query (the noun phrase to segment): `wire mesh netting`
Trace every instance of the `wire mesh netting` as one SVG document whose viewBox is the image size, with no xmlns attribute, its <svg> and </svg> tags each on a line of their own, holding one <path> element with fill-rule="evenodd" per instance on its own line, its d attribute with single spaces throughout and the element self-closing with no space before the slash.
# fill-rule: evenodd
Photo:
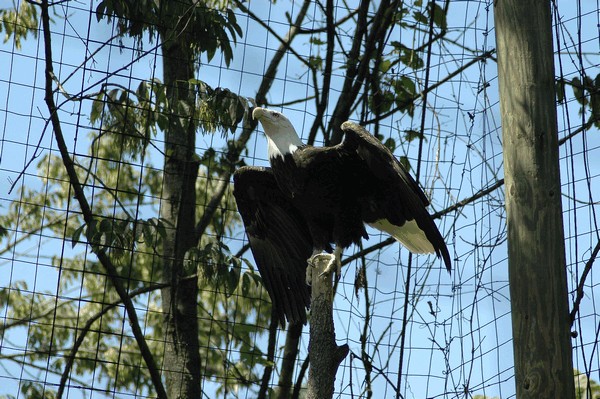
<svg viewBox="0 0 600 399">
<path fill-rule="evenodd" d="M 334 301 L 336 341 L 351 348 L 336 374 L 334 397 L 419 398 L 515 398 L 503 180 L 502 146 L 492 1 L 402 2 L 269 2 L 217 1 L 169 3 L 114 0 L 94 2 L 63 1 L 51 4 L 47 30 L 39 2 L 24 1 L 2 6 L 2 30 L 6 35 L 0 49 L 0 365 L 0 398 L 158 397 L 148 356 L 154 359 L 158 375 L 168 387 L 187 384 L 171 377 L 186 365 L 173 364 L 171 299 L 193 292 L 197 309 L 177 309 L 187 323 L 178 336 L 195 335 L 194 355 L 178 353 L 201 384 L 202 397 L 303 397 L 307 381 L 309 327 L 280 329 L 271 314 L 270 298 L 262 286 L 230 188 L 232 171 L 242 165 L 268 165 L 266 140 L 248 113 L 256 103 L 285 113 L 305 142 L 323 146 L 340 142 L 338 119 L 358 121 L 385 143 L 418 180 L 431 202 L 430 210 L 449 248 L 453 266 L 451 275 L 434 255 L 414 255 L 379 231 L 369 228 L 369 239 L 347 249 Z M 600 243 L 596 214 L 600 185 L 599 2 L 578 1 L 574 5 L 552 3 L 565 239 L 578 398 L 598 398 L 600 315 L 596 307 L 598 279 L 592 268 Z M 67 149 L 61 148 L 56 136 L 62 136 Z M 172 274 L 179 257 L 182 269 Z"/>
</svg>

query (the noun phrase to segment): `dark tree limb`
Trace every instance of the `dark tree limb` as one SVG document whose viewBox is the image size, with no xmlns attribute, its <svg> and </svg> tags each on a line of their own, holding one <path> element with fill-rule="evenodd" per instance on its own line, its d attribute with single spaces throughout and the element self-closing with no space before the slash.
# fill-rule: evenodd
<svg viewBox="0 0 600 399">
<path fill-rule="evenodd" d="M 160 217 L 167 227 L 162 242 L 162 279 L 166 286 L 161 291 L 161 303 L 164 328 L 164 346 L 163 371 L 169 398 L 201 397 L 203 379 L 200 352 L 197 297 L 198 287 L 196 271 L 185 267 L 184 260 L 187 252 L 197 244 L 194 235 L 196 222 L 196 183 L 199 167 L 199 162 L 195 152 L 198 123 L 192 118 L 197 104 L 195 91 L 188 83 L 195 75 L 196 52 L 187 44 L 191 39 L 190 25 L 183 23 L 188 18 L 191 4 L 187 1 L 165 3 L 161 2 L 159 11 L 161 24 L 158 28 L 161 43 L 164 87 L 168 104 L 168 127 L 164 132 L 164 160 L 162 189 L 160 201 Z M 184 116 L 177 109 L 183 103 L 189 111 Z"/>
<path fill-rule="evenodd" d="M 48 0 L 41 0 L 41 14 L 45 54 L 45 95 L 44 99 L 48 108 L 56 142 L 75 197 L 78 202 L 85 221 L 88 226 L 94 221 L 93 214 L 75 169 L 74 163 L 70 156 L 64 137 L 54 98 L 53 81 L 54 80 L 50 22 Z M 107 274 L 124 305 L 130 321 L 131 329 L 147 367 L 159 398 L 167 399 L 167 395 L 161 379 L 161 375 L 143 334 L 133 303 L 127 291 L 115 266 L 103 248 L 92 245 L 93 250 L 102 265 L 106 269 Z"/>
<path fill-rule="evenodd" d="M 270 325 L 269 328 L 269 333 L 267 349 L 267 353 L 266 360 L 272 364 L 267 366 L 266 366 L 263 372 L 261 380 L 260 388 L 256 399 L 266 399 L 268 396 L 268 390 L 274 365 L 275 359 L 276 342 L 278 327 L 279 320 L 276 313 L 272 312 Z"/>
<path fill-rule="evenodd" d="M 99 312 L 98 312 L 89 318 L 81 329 L 79 335 L 75 341 L 69 353 L 66 357 L 66 363 L 62 373 L 56 396 L 57 399 L 61 399 L 64 392 L 69 375 L 74 363 L 76 355 L 84 340 L 94 323 L 109 311 L 122 303 L 121 299 L 104 306 Z M 139 295 L 154 291 L 155 290 L 163 288 L 164 284 L 157 284 L 150 287 L 143 287 L 135 290 L 130 293 L 130 297 L 133 298 Z"/>
<path fill-rule="evenodd" d="M 333 113 L 333 117 L 325 133 L 325 143 L 334 145 L 340 142 L 341 140 L 341 124 L 349 118 L 351 108 L 359 92 L 353 92 L 353 84 L 355 80 L 362 80 L 362 77 L 358 76 L 359 70 L 364 71 L 364 68 L 360 68 L 359 62 L 361 53 L 368 54 L 368 53 L 361 51 L 363 40 L 367 34 L 368 24 L 369 1 L 362 0 L 360 3 L 357 15 L 357 24 L 350 50 L 347 57 L 347 65 L 345 77 L 340 96 Z M 332 136 L 331 132 L 337 129 L 340 133 Z M 362 63 L 368 62 L 365 59 L 370 57 L 362 57 Z M 383 8 L 383 4 L 379 7 L 380 13 Z"/>
<path fill-rule="evenodd" d="M 326 18 L 326 29 L 327 37 L 326 44 L 327 44 L 325 60 L 325 67 L 323 73 L 323 85 L 320 91 L 320 97 L 317 97 L 316 114 L 314 121 L 309 133 L 307 141 L 309 145 L 313 145 L 317 132 L 319 128 L 324 128 L 323 117 L 328 104 L 332 72 L 333 68 L 333 61 L 335 46 L 335 42 L 334 5 L 333 0 L 327 0 L 325 12 Z M 315 89 L 317 89 L 318 85 L 315 85 Z"/>
<path fill-rule="evenodd" d="M 311 356 L 307 355 L 302 364 L 300 368 L 292 394 L 292 399 L 298 399 L 300 398 L 300 394 L 302 390 L 303 385 L 304 377 L 309 366 L 310 361 L 310 357 Z"/>
<path fill-rule="evenodd" d="M 295 363 L 299 352 L 299 344 L 304 325 L 301 323 L 290 323 L 286 334 L 286 338 L 278 386 L 278 391 L 274 398 L 279 399 L 285 399 L 289 398 L 292 386 L 292 382 Z"/>
<path fill-rule="evenodd" d="M 373 365 L 370 356 L 367 351 L 368 341 L 368 337 L 371 326 L 372 319 L 371 316 L 371 301 L 369 295 L 366 267 L 366 262 L 364 257 L 362 257 L 360 267 L 361 279 L 364 279 L 364 283 L 365 313 L 363 328 L 360 338 L 361 348 L 361 354 L 360 358 L 363 364 L 365 372 L 365 377 L 364 379 L 365 383 L 366 397 L 369 399 L 373 397 L 372 384 L 372 375 Z"/>
</svg>

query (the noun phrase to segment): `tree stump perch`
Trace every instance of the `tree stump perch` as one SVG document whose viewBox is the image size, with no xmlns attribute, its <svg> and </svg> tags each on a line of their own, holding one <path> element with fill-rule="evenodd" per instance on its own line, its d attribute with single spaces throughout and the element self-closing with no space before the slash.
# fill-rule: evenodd
<svg viewBox="0 0 600 399">
<path fill-rule="evenodd" d="M 313 264 L 308 266 L 313 268 L 311 280 L 312 284 L 310 324 L 309 353 L 310 363 L 309 370 L 307 399 L 325 399 L 333 397 L 335 379 L 338 367 L 349 352 L 348 344 L 338 346 L 335 341 L 335 333 L 333 319 L 333 288 L 332 273 L 323 273 L 330 262 L 325 257 L 318 257 Z"/>
</svg>

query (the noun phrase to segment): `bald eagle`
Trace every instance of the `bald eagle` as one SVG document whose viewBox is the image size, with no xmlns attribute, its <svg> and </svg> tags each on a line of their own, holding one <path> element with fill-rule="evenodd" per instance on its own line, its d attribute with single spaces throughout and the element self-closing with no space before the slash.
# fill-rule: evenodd
<svg viewBox="0 0 600 399">
<path fill-rule="evenodd" d="M 310 304 L 310 288 L 306 280 L 307 265 L 312 263 L 317 257 L 328 259 L 330 272 L 334 267 L 339 270 L 341 251 L 352 244 L 358 244 L 362 238 L 368 239 L 365 224 L 391 235 L 413 253 L 435 253 L 442 258 L 449 272 L 451 268 L 450 256 L 443 238 L 425 207 L 429 205 L 429 201 L 414 179 L 405 171 L 400 163 L 384 145 L 358 124 L 346 121 L 341 127 L 345 135 L 342 143 L 331 147 L 314 147 L 303 144 L 290 121 L 280 112 L 256 107 L 251 115 L 262 124 L 267 139 L 270 168 L 243 166 L 234 173 L 234 194 L 257 266 L 282 326 L 286 321 L 306 323 L 306 311 Z"/>
</svg>

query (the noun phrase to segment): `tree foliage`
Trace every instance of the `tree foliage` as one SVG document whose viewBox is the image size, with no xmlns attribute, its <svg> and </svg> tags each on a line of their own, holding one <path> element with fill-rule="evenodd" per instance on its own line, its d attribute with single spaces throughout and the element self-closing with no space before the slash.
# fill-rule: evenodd
<svg viewBox="0 0 600 399">
<path fill-rule="evenodd" d="M 17 50 L 21 48 L 22 41 L 30 34 L 35 38 L 37 37 L 38 17 L 37 7 L 25 0 L 21 0 L 18 4 L 13 0 L 13 8 L 0 8 L 0 31 L 5 33 L 3 41 L 5 44 L 10 40 L 14 40 L 14 45 Z"/>
<path fill-rule="evenodd" d="M 176 15 L 178 25 L 185 26 L 187 44 L 195 53 L 206 53 L 209 62 L 218 51 L 222 51 L 227 67 L 233 58 L 233 46 L 242 34 L 242 30 L 238 24 L 234 11 L 225 4 L 220 4 L 215 1 L 205 1 L 189 2 L 184 14 L 180 15 L 180 5 L 175 2 L 146 0 L 141 1 L 131 0 L 102 0 L 96 8 L 96 14 L 98 21 L 105 19 L 109 22 L 116 18 L 117 27 L 119 34 L 134 37 L 140 46 L 145 35 L 153 36 L 157 32 L 165 32 L 172 29 L 164 23 L 172 20 L 172 16 Z"/>
</svg>

